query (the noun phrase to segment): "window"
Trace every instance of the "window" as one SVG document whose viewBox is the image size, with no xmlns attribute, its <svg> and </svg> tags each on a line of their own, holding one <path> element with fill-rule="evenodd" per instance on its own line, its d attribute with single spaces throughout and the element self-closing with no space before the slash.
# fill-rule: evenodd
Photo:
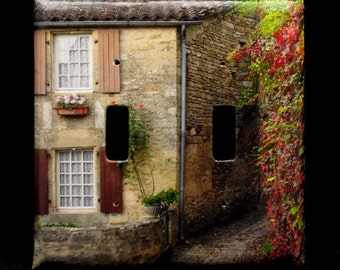
<svg viewBox="0 0 340 270">
<path fill-rule="evenodd" d="M 84 92 L 89 91 L 95 91 L 101 93 L 120 93 L 120 44 L 119 29 L 105 29 L 92 30 L 90 33 L 71 34 L 79 30 L 60 32 L 48 31 L 44 29 L 38 29 L 34 31 L 34 93 L 37 95 L 45 95 L 49 92 L 56 91 Z M 53 73 L 54 84 L 52 78 L 51 73 Z M 49 44 L 54 44 L 52 49 Z M 94 36 L 98 36 L 94 42 Z M 50 42 L 53 37 L 54 42 Z M 94 65 L 97 69 L 92 69 Z M 52 72 L 47 71 L 52 69 Z"/>
<path fill-rule="evenodd" d="M 55 87 L 56 91 L 87 91 L 92 90 L 92 60 L 91 35 L 55 35 L 55 45 L 54 50 L 55 59 L 54 63 Z"/>
<path fill-rule="evenodd" d="M 106 110 L 106 155 L 109 160 L 128 160 L 129 142 L 129 111 L 127 106 L 121 105 L 109 105 Z"/>
<path fill-rule="evenodd" d="M 72 151 L 61 151 L 57 152 L 57 200 L 59 210 L 82 209 L 94 209 L 94 193 L 95 189 L 94 180 L 94 173 L 93 150 L 74 150 Z"/>
<path fill-rule="evenodd" d="M 221 161 L 232 160 L 235 158 L 236 146 L 236 115 L 235 106 L 222 105 L 220 106 L 214 106 L 213 109 L 213 159 Z"/>
</svg>

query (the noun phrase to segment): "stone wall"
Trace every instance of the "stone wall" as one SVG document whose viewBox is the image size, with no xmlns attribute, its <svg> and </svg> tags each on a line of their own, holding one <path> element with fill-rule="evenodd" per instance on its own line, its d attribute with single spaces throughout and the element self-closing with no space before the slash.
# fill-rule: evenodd
<svg viewBox="0 0 340 270">
<path fill-rule="evenodd" d="M 212 155 L 212 107 L 218 105 L 231 105 L 236 107 L 239 94 L 249 83 L 246 79 L 247 61 L 241 61 L 235 65 L 227 60 L 227 54 L 240 44 L 246 42 L 249 32 L 253 29 L 256 23 L 254 16 L 250 15 L 241 17 L 234 15 L 227 15 L 221 14 L 206 20 L 199 26 L 191 26 L 187 28 L 187 90 L 186 95 L 187 103 L 185 167 L 185 200 L 184 205 L 186 230 L 186 234 L 194 233 L 214 223 L 229 219 L 237 212 L 249 209 L 257 205 L 259 194 L 258 183 L 255 183 L 254 188 L 248 188 L 253 185 L 255 174 L 254 163 L 251 157 L 253 148 L 256 144 L 257 124 L 257 115 L 253 108 L 246 114 L 244 109 L 237 110 L 236 149 L 236 159 L 226 162 L 215 161 Z"/>
<path fill-rule="evenodd" d="M 165 239 L 161 219 L 151 220 L 145 218 L 142 206 L 137 200 L 139 193 L 137 181 L 124 176 L 123 183 L 123 212 L 118 214 L 109 214 L 100 212 L 100 175 L 99 148 L 105 145 L 105 110 L 113 99 L 118 104 L 127 104 L 130 100 L 137 104 L 142 103 L 150 118 L 152 131 L 151 135 L 150 150 L 155 181 L 155 192 L 171 187 L 178 188 L 179 119 L 178 106 L 178 62 L 179 46 L 177 28 L 120 28 L 121 92 L 116 94 L 106 94 L 96 91 L 84 94 L 88 100 L 90 111 L 88 115 L 80 117 L 69 117 L 59 116 L 53 108 L 56 95 L 53 90 L 44 95 L 35 95 L 34 100 L 35 107 L 34 118 L 35 149 L 48 149 L 48 184 L 49 214 L 35 216 L 34 249 L 33 265 L 37 268 L 42 262 L 57 261 L 72 263 L 93 264 L 102 263 L 116 264 L 149 262 L 156 259 L 161 254 Z M 96 206 L 95 211 L 58 211 L 56 197 L 56 151 L 62 149 L 84 149 L 93 149 L 95 158 Z M 178 218 L 174 216 L 169 231 L 169 236 L 173 245 L 177 239 L 178 229 Z M 47 225 L 62 223 L 66 224 L 71 222 L 77 224 L 78 228 L 46 227 Z M 146 191 L 151 192 L 152 187 L 149 175 L 142 175 Z M 52 51 L 47 51 L 47 63 L 51 62 Z M 47 28 L 47 39 L 52 38 Z M 51 76 L 50 68 L 48 67 L 47 77 Z M 96 28 L 92 34 L 96 35 Z M 176 211 L 172 216 L 178 215 Z"/>
<path fill-rule="evenodd" d="M 35 248 L 33 264 L 33 269 L 44 263 L 59 262 L 71 265 L 89 265 L 87 266 L 105 265 L 139 264 L 153 262 L 159 257 L 163 249 L 163 221 L 160 219 L 151 219 L 143 222 L 135 223 L 128 223 L 124 225 L 117 225 L 102 227 L 82 227 L 78 228 L 56 227 L 43 227 L 35 230 Z"/>
<path fill-rule="evenodd" d="M 123 178 L 123 214 L 105 214 L 100 212 L 99 199 L 95 211 L 80 213 L 60 213 L 56 207 L 55 166 L 55 150 L 62 149 L 92 147 L 96 153 L 105 141 L 105 109 L 112 99 L 118 104 L 126 103 L 129 99 L 143 104 L 150 114 L 152 130 L 151 139 L 151 148 L 156 186 L 156 191 L 170 187 L 178 188 L 180 179 L 180 83 L 180 42 L 179 29 L 170 27 L 133 27 L 120 30 L 121 78 L 121 93 L 113 94 L 104 94 L 96 92 L 86 94 L 90 107 L 90 115 L 76 120 L 58 116 L 53 109 L 55 96 L 53 91 L 44 96 L 35 96 L 35 148 L 47 148 L 49 155 L 48 168 L 50 206 L 48 215 L 35 216 L 34 266 L 50 261 L 62 261 L 67 263 L 108 264 L 140 263 L 153 261 L 160 256 L 165 240 L 161 220 L 145 221 L 141 204 L 136 202 L 139 192 L 136 180 Z M 256 22 L 253 17 L 241 17 L 223 14 L 208 19 L 201 25 L 188 26 L 186 36 L 187 43 L 186 128 L 184 210 L 184 219 L 186 234 L 194 233 L 216 222 L 228 219 L 236 213 L 250 208 L 257 204 L 260 196 L 257 184 L 253 185 L 255 174 L 251 157 L 252 148 L 256 142 L 257 117 L 253 110 L 241 110 L 237 112 L 237 151 L 235 160 L 227 162 L 216 162 L 212 157 L 212 107 L 216 105 L 237 105 L 237 98 L 244 85 L 246 62 L 231 69 L 230 63 L 226 63 L 227 53 L 246 40 L 247 35 Z M 169 232 L 170 245 L 174 245 L 178 238 L 179 213 L 177 208 L 172 217 Z M 80 228 L 46 228 L 40 224 L 75 222 Z M 99 196 L 99 157 L 95 164 L 95 177 L 97 181 L 97 196 Z M 145 178 L 148 193 L 151 186 L 150 179 Z M 152 235 L 145 234 L 148 230 Z"/>
<path fill-rule="evenodd" d="M 178 121 L 179 117 L 177 99 L 179 86 L 177 69 L 178 47 L 177 32 L 175 28 L 149 28 L 136 28 L 120 29 L 121 83 L 121 92 L 116 94 L 106 94 L 95 91 L 91 93 L 82 93 L 88 100 L 90 111 L 88 115 L 83 117 L 68 117 L 60 116 L 53 110 L 56 94 L 51 90 L 47 95 L 35 96 L 34 135 L 36 149 L 48 149 L 49 157 L 48 163 L 49 193 L 50 206 L 48 215 L 37 216 L 37 223 L 54 223 L 58 220 L 65 221 L 72 221 L 80 225 L 94 226 L 127 222 L 139 221 L 142 217 L 143 211 L 140 203 L 136 202 L 139 191 L 137 181 L 126 176 L 123 180 L 123 198 L 124 206 L 123 213 L 118 215 L 108 215 L 100 212 L 99 198 L 100 190 L 99 180 L 100 172 L 99 155 L 96 154 L 101 146 L 105 146 L 105 114 L 106 108 L 113 99 L 118 104 L 126 104 L 130 101 L 143 104 L 150 120 L 151 130 L 150 150 L 156 192 L 171 187 L 178 188 L 178 154 L 179 150 Z M 55 173 L 55 151 L 62 149 L 84 149 L 82 148 L 93 149 L 96 158 L 95 163 L 96 195 L 96 211 L 83 213 L 68 213 L 58 212 L 56 198 Z M 142 175 L 147 194 L 152 191 L 151 174 Z M 50 63 L 51 52 L 47 52 L 47 62 Z M 49 34 L 47 39 L 51 39 Z"/>
</svg>

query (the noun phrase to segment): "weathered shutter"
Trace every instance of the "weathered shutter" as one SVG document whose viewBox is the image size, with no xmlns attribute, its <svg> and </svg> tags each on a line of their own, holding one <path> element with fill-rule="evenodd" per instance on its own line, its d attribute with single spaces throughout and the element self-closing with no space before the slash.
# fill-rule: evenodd
<svg viewBox="0 0 340 270">
<path fill-rule="evenodd" d="M 34 168 L 35 166 L 35 213 L 38 214 L 48 214 L 48 184 L 47 161 L 47 150 L 45 149 L 35 149 L 35 157 L 34 159 L 35 163 Z"/>
<path fill-rule="evenodd" d="M 100 150 L 100 199 L 101 211 L 105 213 L 121 213 L 123 208 L 122 207 L 122 170 L 118 163 L 111 162 L 106 158 L 106 154 L 105 147 L 101 147 Z"/>
<path fill-rule="evenodd" d="M 34 35 L 34 80 L 35 78 L 34 87 L 34 93 L 37 94 L 42 95 L 46 94 L 46 51 L 45 34 L 45 30 L 35 30 Z"/>
<path fill-rule="evenodd" d="M 120 93 L 120 70 L 119 47 L 119 30 L 115 29 L 102 29 L 98 31 L 98 76 L 99 74 L 98 88 L 100 92 L 109 93 Z"/>
</svg>

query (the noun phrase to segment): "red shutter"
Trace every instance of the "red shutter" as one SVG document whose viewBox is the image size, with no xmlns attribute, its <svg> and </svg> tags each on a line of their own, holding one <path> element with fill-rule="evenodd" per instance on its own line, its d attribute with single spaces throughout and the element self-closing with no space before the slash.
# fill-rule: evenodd
<svg viewBox="0 0 340 270">
<path fill-rule="evenodd" d="M 109 93 L 120 93 L 120 71 L 119 34 L 119 30 L 115 29 L 102 29 L 98 31 L 98 69 L 99 77 L 98 88 L 100 92 Z"/>
<path fill-rule="evenodd" d="M 122 179 L 121 166 L 117 163 L 111 162 L 106 158 L 106 154 L 105 147 L 101 147 L 100 150 L 100 199 L 101 211 L 105 213 L 122 213 Z"/>
<path fill-rule="evenodd" d="M 46 94 L 46 51 L 45 34 L 45 30 L 35 30 L 34 35 L 34 89 L 34 93 L 39 95 L 43 95 Z"/>
<path fill-rule="evenodd" d="M 35 159 L 34 157 L 35 165 L 35 213 L 38 214 L 48 214 L 48 185 L 47 162 L 47 150 L 45 149 L 35 149 Z"/>
</svg>

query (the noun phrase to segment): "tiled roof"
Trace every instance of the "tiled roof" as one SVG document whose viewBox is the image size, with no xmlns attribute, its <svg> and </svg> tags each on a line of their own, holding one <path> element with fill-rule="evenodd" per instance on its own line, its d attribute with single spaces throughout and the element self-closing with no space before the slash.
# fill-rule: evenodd
<svg viewBox="0 0 340 270">
<path fill-rule="evenodd" d="M 35 5 L 34 16 L 35 22 L 74 22 L 91 21 L 96 22 L 107 21 L 160 21 L 164 22 L 175 21 L 199 21 L 206 17 L 216 13 L 229 11 L 236 2 L 222 0 L 218 1 L 188 0 L 169 0 L 165 1 L 149 0 L 84 0 L 35 0 Z"/>
</svg>

